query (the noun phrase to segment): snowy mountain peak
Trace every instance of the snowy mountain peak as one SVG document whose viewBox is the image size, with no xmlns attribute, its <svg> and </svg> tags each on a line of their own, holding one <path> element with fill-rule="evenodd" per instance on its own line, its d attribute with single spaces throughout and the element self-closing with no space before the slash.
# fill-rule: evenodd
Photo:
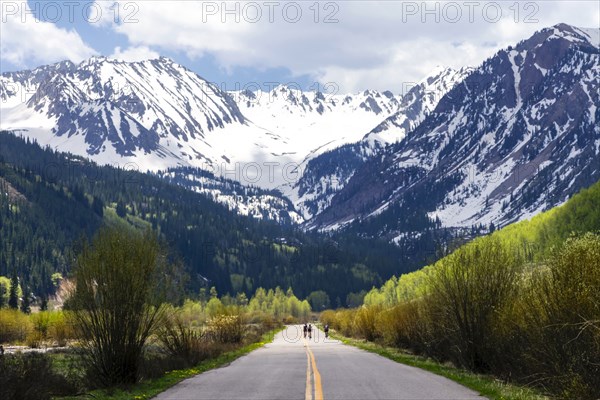
<svg viewBox="0 0 600 400">
<path fill-rule="evenodd" d="M 540 31 L 542 33 L 550 33 L 556 37 L 561 37 L 574 42 L 586 42 L 597 48 L 600 48 L 600 28 L 583 28 L 570 25 L 564 23 L 560 23 L 550 28 Z"/>
<path fill-rule="evenodd" d="M 406 134 L 418 126 L 428 114 L 434 110 L 441 98 L 474 70 L 466 66 L 458 70 L 447 67 L 438 66 L 423 79 L 409 90 L 402 99 L 397 111 L 372 129 L 363 139 L 371 147 L 379 147 L 402 140 Z"/>
<path fill-rule="evenodd" d="M 233 91 L 229 93 L 237 102 L 243 115 L 251 122 L 281 136 L 288 145 L 294 161 L 303 164 L 308 160 L 328 150 L 359 140 L 383 119 L 395 112 L 398 108 L 401 98 L 389 92 L 382 93 L 371 90 L 353 94 L 333 94 L 316 91 L 305 91 L 284 85 L 280 85 L 271 90 L 241 91 Z"/>
<path fill-rule="evenodd" d="M 409 131 L 417 127 L 434 108 L 443 96 L 473 70 L 468 67 L 457 71 L 447 67 L 438 67 L 411 89 L 401 100 L 397 110 L 370 129 L 367 134 L 355 143 L 341 145 L 336 141 L 307 158 L 303 164 L 303 176 L 292 186 L 283 191 L 295 202 L 297 208 L 307 219 L 315 216 L 328 207 L 334 195 L 343 189 L 358 168 L 378 155 L 387 144 L 401 141 Z M 364 91 L 360 94 L 365 97 L 365 102 L 375 99 L 394 98 L 391 92 Z M 343 100 L 351 103 L 353 98 Z"/>
<path fill-rule="evenodd" d="M 102 57 L 93 57 L 77 65 L 65 62 L 28 71 L 2 74 L 0 78 L 1 117 L 0 129 L 16 130 L 39 141 L 77 154 L 86 155 L 103 164 L 135 162 L 141 170 L 155 170 L 178 165 L 193 165 L 213 168 L 228 160 L 250 159 L 250 154 L 262 154 L 265 148 L 277 149 L 276 137 L 263 129 L 250 126 L 234 101 L 228 94 L 191 71 L 167 58 L 161 58 L 137 62 L 128 62 Z M 231 142 L 240 143 L 240 148 L 231 148 Z M 99 111 L 94 116 L 92 110 Z"/>
<path fill-rule="evenodd" d="M 360 109 L 377 114 L 394 112 L 399 103 L 400 96 L 394 96 L 392 92 L 388 91 L 382 93 L 372 90 L 367 90 L 354 94 L 346 94 L 326 93 L 319 91 L 303 91 L 296 87 L 281 84 L 268 91 L 259 90 L 253 91 L 249 90 L 233 91 L 229 92 L 234 99 L 246 110 L 253 107 L 268 108 L 275 110 L 285 110 L 291 113 L 309 114 L 314 113 L 321 115 L 328 112 L 346 112 L 350 110 L 355 111 Z M 252 120 L 252 112 L 246 113 Z"/>
<path fill-rule="evenodd" d="M 90 158 L 102 164 L 134 163 L 139 169 L 155 171 L 170 168 L 198 168 L 243 183 L 284 192 L 305 218 L 315 218 L 315 224 L 331 225 L 380 212 L 390 203 L 401 199 L 403 189 L 423 180 L 425 186 L 438 187 L 434 180 L 425 182 L 425 177 L 440 172 L 440 168 L 475 168 L 484 178 L 489 171 L 512 175 L 516 167 L 534 162 L 541 168 L 564 159 L 579 160 L 590 140 L 590 126 L 598 126 L 598 40 L 600 30 L 579 28 L 561 24 L 541 31 L 515 45 L 496 53 L 476 69 L 437 67 L 402 96 L 367 89 L 353 95 L 301 90 L 293 85 L 280 85 L 263 90 L 226 92 L 165 56 L 136 63 L 95 56 L 77 65 L 67 61 L 30 70 L 0 75 L 0 129 L 14 131 L 50 146 Z M 490 220 L 489 214 L 466 215 L 460 208 L 459 193 L 469 193 L 480 202 L 483 194 L 496 201 L 504 201 L 507 193 L 519 190 L 520 178 L 494 187 L 483 182 L 461 187 L 462 177 L 454 176 L 448 187 L 457 187 L 459 194 L 447 196 L 429 208 L 445 223 L 465 224 Z M 556 148 L 572 148 L 575 155 L 556 154 L 548 146 L 553 143 Z M 561 172 L 561 179 L 576 179 L 570 171 Z M 496 219 L 499 210 L 490 208 Z M 384 179 L 378 183 L 373 174 Z M 328 211 L 333 203 L 336 212 Z"/>
<path fill-rule="evenodd" d="M 432 112 L 400 142 L 386 147 L 379 157 L 375 157 L 360 167 L 341 191 L 334 196 L 328 209 L 324 210 L 311 222 L 311 226 L 322 228 L 335 227 L 359 219 L 362 227 L 374 235 L 389 234 L 397 235 L 415 228 L 410 226 L 409 219 L 425 221 L 429 218 L 432 226 L 468 227 L 493 224 L 497 227 L 527 217 L 564 202 L 569 196 L 600 179 L 600 72 L 599 53 L 592 43 L 596 30 L 588 31 L 562 24 L 537 32 L 529 38 L 498 52 L 464 77 L 460 84 L 456 84 L 440 99 Z M 410 100 L 410 96 L 405 96 L 402 102 Z"/>
</svg>

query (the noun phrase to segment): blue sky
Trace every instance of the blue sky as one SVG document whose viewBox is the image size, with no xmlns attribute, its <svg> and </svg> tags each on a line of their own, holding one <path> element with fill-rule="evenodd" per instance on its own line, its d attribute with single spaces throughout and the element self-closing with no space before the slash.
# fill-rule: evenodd
<svg viewBox="0 0 600 400">
<path fill-rule="evenodd" d="M 35 1 L 29 0 L 28 4 L 31 15 L 24 8 L 22 2 L 18 2 L 17 16 L 22 19 L 24 14 L 26 21 L 34 18 L 42 22 L 52 23 L 58 27 L 67 30 L 75 30 L 83 40 L 87 44 L 100 55 L 108 56 L 112 55 L 117 47 L 124 49 L 128 48 L 129 42 L 126 35 L 118 33 L 109 26 L 103 26 L 95 22 L 95 18 L 91 13 L 96 9 L 86 5 L 91 1 L 52 1 L 52 6 L 47 5 L 48 1 Z M 267 68 L 257 68 L 241 66 L 235 66 L 227 70 L 219 65 L 216 59 L 210 54 L 191 58 L 184 52 L 161 48 L 158 54 L 171 58 L 198 73 L 205 78 L 228 88 L 241 87 L 249 83 L 258 82 L 268 85 L 272 82 L 284 83 L 291 82 L 297 83 L 304 88 L 308 88 L 314 83 L 308 75 L 295 75 L 288 69 L 283 66 Z M 0 62 L 0 72 L 16 71 L 28 68 L 33 68 L 45 63 L 41 60 L 37 61 L 32 57 L 21 63 L 14 63 L 2 58 Z M 62 59 L 50 57 L 47 62 L 55 62 Z M 134 11 L 120 11 L 125 15 Z M 12 8 L 4 9 L 12 14 Z M 91 22 L 84 17 L 86 13 Z"/>
<path fill-rule="evenodd" d="M 228 89 L 236 89 L 246 85 L 268 87 L 276 83 L 295 84 L 305 89 L 329 87 L 342 93 L 369 89 L 388 90 L 398 93 L 439 65 L 455 67 L 475 66 L 501 48 L 527 37 L 537 30 L 561 22 L 589 28 L 600 26 L 600 3 L 593 1 L 489 2 L 327 1 L 317 2 L 213 1 L 91 1 L 20 1 L 0 0 L 1 21 L 0 32 L 0 72 L 19 70 L 67 59 L 77 62 L 93 55 L 102 55 L 132 61 L 164 55 L 193 70 L 203 77 Z"/>
</svg>

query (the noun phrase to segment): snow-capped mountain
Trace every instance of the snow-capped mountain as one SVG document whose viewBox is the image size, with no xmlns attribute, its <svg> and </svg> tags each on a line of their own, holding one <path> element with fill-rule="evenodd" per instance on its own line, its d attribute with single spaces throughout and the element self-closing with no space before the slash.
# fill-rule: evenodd
<svg viewBox="0 0 600 400">
<path fill-rule="evenodd" d="M 285 224 L 299 224 L 304 222 L 303 218 L 296 212 L 292 203 L 277 191 L 269 191 L 255 187 L 243 185 L 236 181 L 218 177 L 207 171 L 198 168 L 188 167 L 177 167 L 163 171 L 159 171 L 155 174 L 170 182 L 202 194 L 216 202 L 224 205 L 238 214 L 261 220 L 270 220 Z"/>
<path fill-rule="evenodd" d="M 330 147 L 357 141 L 367 132 L 397 110 L 401 98 L 388 92 L 367 91 L 354 95 L 328 95 L 318 92 L 302 92 L 281 85 L 268 92 L 225 92 L 192 72 L 166 58 L 137 62 L 126 62 L 99 57 L 94 57 L 78 65 L 68 62 L 38 68 L 34 70 L 3 74 L 0 79 L 1 118 L 0 128 L 35 138 L 38 142 L 88 157 L 102 164 L 135 163 L 143 170 L 153 171 L 178 166 L 199 167 L 224 176 L 237 169 L 234 179 L 271 189 L 287 181 L 280 170 L 287 164 L 298 164 Z M 277 163 L 274 179 L 257 179 L 249 173 L 262 173 L 266 163 Z M 249 163 L 253 167 L 244 171 Z"/>
<path fill-rule="evenodd" d="M 399 109 L 394 114 L 387 118 L 368 133 L 363 139 L 371 147 L 382 146 L 402 140 L 408 132 L 413 130 L 434 110 L 441 98 L 473 71 L 469 66 L 457 70 L 447 67 L 440 66 L 419 83 L 412 87 L 402 99 Z"/>
<path fill-rule="evenodd" d="M 402 98 L 388 91 L 384 92 L 369 90 L 354 94 L 327 94 L 320 92 L 306 92 L 279 84 L 272 91 L 238 91 L 230 93 L 237 103 L 243 115 L 256 125 L 285 137 L 286 142 L 289 146 L 288 153 L 296 161 L 300 170 L 307 161 L 327 151 L 349 143 L 355 143 L 383 120 L 397 111 Z"/>
<path fill-rule="evenodd" d="M 67 62 L 0 75 L 0 128 L 37 140 L 40 144 L 87 157 L 101 164 L 133 165 L 203 193 L 241 213 L 263 218 L 294 222 L 308 221 L 306 227 L 333 228 L 358 220 L 363 230 L 393 233 L 415 231 L 419 221 L 458 227 L 515 221 L 562 202 L 571 194 L 599 177 L 598 30 L 584 30 L 563 24 L 541 31 L 514 47 L 499 52 L 476 69 L 439 68 L 403 96 L 370 90 L 350 95 L 305 92 L 281 85 L 269 90 L 227 92 L 167 58 L 130 63 L 96 56 L 77 65 Z M 226 179 L 262 188 L 246 189 Z M 399 225 L 399 221 L 415 221 L 410 227 Z"/>
<path fill-rule="evenodd" d="M 328 207 L 334 195 L 342 189 L 361 165 L 379 153 L 386 145 L 403 140 L 407 133 L 418 126 L 435 107 L 440 99 L 471 72 L 472 68 L 463 68 L 459 70 L 439 67 L 420 82 L 413 86 L 401 99 L 394 113 L 380 122 L 357 142 L 335 146 L 331 149 L 316 156 L 307 158 L 302 165 L 302 176 L 292 185 L 282 187 L 282 191 L 293 200 L 297 208 L 307 220 L 315 216 Z"/>
<path fill-rule="evenodd" d="M 331 206 L 309 223 L 317 228 L 337 227 L 359 219 L 359 228 L 372 234 L 396 234 L 413 230 L 417 226 L 438 225 L 460 227 L 493 224 L 497 226 L 525 218 L 563 202 L 572 194 L 600 179 L 600 74 L 599 55 L 600 29 L 581 29 L 561 24 L 536 33 L 530 38 L 499 52 L 476 69 L 442 98 L 433 112 L 401 142 L 390 146 L 379 156 L 361 166 L 342 190 L 333 197 Z"/>
<path fill-rule="evenodd" d="M 192 72 L 166 58 L 137 62 L 125 62 L 99 57 L 94 57 L 78 65 L 67 61 L 29 71 L 3 74 L 0 79 L 0 129 L 10 130 L 61 150 L 88 157 L 101 164 L 137 166 L 141 170 L 156 171 L 179 167 L 199 168 L 221 176 L 266 189 L 291 186 L 301 174 L 303 163 L 330 148 L 356 141 L 398 109 L 401 97 L 388 92 L 367 91 L 352 95 L 328 95 L 318 92 L 304 92 L 281 85 L 268 92 L 225 92 Z M 213 197 L 222 199 L 223 195 L 215 192 Z M 249 205 L 243 201 L 238 211 Z M 282 199 L 281 207 L 289 202 Z"/>
<path fill-rule="evenodd" d="M 166 58 L 130 63 L 95 56 L 78 65 L 68 62 L 64 62 L 30 71 L 3 74 L 0 80 L 1 116 L 0 127 L 35 139 L 42 144 L 88 157 L 102 164 L 114 164 L 135 163 L 142 170 L 155 170 L 178 166 L 198 166 L 210 170 L 231 169 L 234 163 L 247 163 L 270 158 L 272 151 L 277 151 L 280 141 L 276 134 L 257 127 L 246 120 L 233 100 L 227 93 L 190 71 Z"/>
</svg>

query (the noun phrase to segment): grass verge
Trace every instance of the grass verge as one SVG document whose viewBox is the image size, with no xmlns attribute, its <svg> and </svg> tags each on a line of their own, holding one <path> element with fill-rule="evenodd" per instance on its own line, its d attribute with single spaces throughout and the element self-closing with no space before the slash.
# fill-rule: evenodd
<svg viewBox="0 0 600 400">
<path fill-rule="evenodd" d="M 213 369 L 225 366 L 238 358 L 247 354 L 271 342 L 275 335 L 282 329 L 277 329 L 264 334 L 259 342 L 252 343 L 238 349 L 228 352 L 222 354 L 216 358 L 203 361 L 195 367 L 189 369 L 169 371 L 162 377 L 157 379 L 140 382 L 127 390 L 119 389 L 108 389 L 96 390 L 79 396 L 54 398 L 57 400 L 81 400 L 86 399 L 109 400 L 139 400 L 150 399 L 155 396 L 180 382 L 191 377 Z"/>
<path fill-rule="evenodd" d="M 382 356 L 397 362 L 422 369 L 445 377 L 473 390 L 492 400 L 547 400 L 550 398 L 533 389 L 504 382 L 494 376 L 478 374 L 446 364 L 441 363 L 431 359 L 411 354 L 397 348 L 385 346 L 372 342 L 345 337 L 336 332 L 332 332 L 331 337 L 344 343 Z"/>
</svg>

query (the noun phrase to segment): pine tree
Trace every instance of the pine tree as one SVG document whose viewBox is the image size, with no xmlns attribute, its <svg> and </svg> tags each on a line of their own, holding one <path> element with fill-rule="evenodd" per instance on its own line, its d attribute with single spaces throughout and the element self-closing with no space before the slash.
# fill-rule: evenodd
<svg viewBox="0 0 600 400">
<path fill-rule="evenodd" d="M 127 212 L 125 204 L 123 201 L 119 201 L 117 204 L 116 208 L 116 212 L 119 217 L 124 218 L 126 217 Z"/>
<path fill-rule="evenodd" d="M 92 205 L 92 209 L 94 213 L 103 218 L 103 214 L 104 204 L 101 199 L 96 196 L 93 197 Z"/>
<path fill-rule="evenodd" d="M 0 284 L 0 308 L 2 308 L 5 306 L 5 302 L 4 298 L 5 296 L 6 290 L 4 285 Z"/>
<path fill-rule="evenodd" d="M 31 313 L 30 300 L 30 294 L 28 286 L 25 284 L 22 285 L 23 296 L 21 304 L 21 311 L 26 314 L 30 314 Z"/>
<path fill-rule="evenodd" d="M 18 279 L 15 271 L 13 274 L 11 278 L 11 282 L 8 305 L 10 309 L 18 309 Z"/>
<path fill-rule="evenodd" d="M 48 299 L 46 294 L 44 293 L 42 296 L 40 307 L 40 310 L 43 311 L 47 311 L 48 309 Z"/>
</svg>

